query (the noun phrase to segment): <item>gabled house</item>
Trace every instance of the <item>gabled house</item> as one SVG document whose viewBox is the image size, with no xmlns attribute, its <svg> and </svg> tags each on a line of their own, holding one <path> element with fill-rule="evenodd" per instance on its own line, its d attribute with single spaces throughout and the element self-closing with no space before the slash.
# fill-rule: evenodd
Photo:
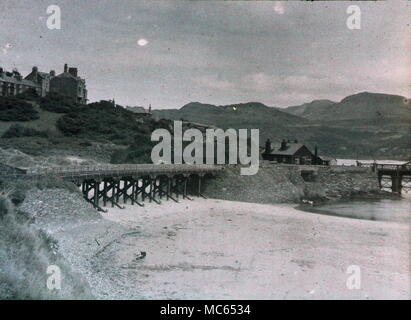
<svg viewBox="0 0 411 320">
<path fill-rule="evenodd" d="M 266 142 L 265 149 L 261 156 L 265 160 L 274 161 L 278 163 L 305 165 L 323 165 L 325 164 L 322 159 L 318 155 L 316 146 L 314 155 L 304 144 L 299 142 L 295 140 L 294 142 L 284 140 L 280 143 L 273 143 L 273 145 L 269 139 Z"/>
<path fill-rule="evenodd" d="M 68 67 L 66 63 L 64 66 L 64 72 L 58 75 L 51 78 L 50 83 L 50 92 L 54 92 L 71 99 L 75 102 L 82 104 L 87 104 L 87 92 L 85 80 L 79 77 L 77 68 Z"/>
<path fill-rule="evenodd" d="M 29 80 L 35 83 L 37 83 L 40 87 L 40 96 L 43 97 L 50 91 L 50 81 L 55 75 L 55 71 L 50 71 L 50 73 L 40 72 L 36 66 L 34 66 L 31 73 L 24 78 L 27 80 Z"/>
</svg>

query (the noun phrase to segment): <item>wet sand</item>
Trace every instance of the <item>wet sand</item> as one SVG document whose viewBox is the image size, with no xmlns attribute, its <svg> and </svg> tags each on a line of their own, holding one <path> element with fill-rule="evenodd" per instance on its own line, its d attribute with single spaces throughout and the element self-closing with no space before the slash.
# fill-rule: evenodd
<svg viewBox="0 0 411 320">
<path fill-rule="evenodd" d="M 197 198 L 193 201 L 186 200 L 176 203 L 170 201 L 165 204 L 146 203 L 145 207 L 127 205 L 125 209 L 111 208 L 102 216 L 107 220 L 122 225 L 126 231 L 111 236 L 112 240 L 106 242 L 101 231 L 100 236 L 102 244 L 93 255 L 94 263 L 102 277 L 109 281 L 105 286 L 115 288 L 117 298 L 155 299 L 373 299 L 410 299 L 410 225 L 391 222 L 362 220 L 322 215 L 297 210 L 291 205 L 268 205 Z M 352 264 L 361 268 L 361 290 L 351 290 L 347 288 L 347 269 Z M 146 258 L 138 259 L 141 251 L 147 252 Z"/>
</svg>

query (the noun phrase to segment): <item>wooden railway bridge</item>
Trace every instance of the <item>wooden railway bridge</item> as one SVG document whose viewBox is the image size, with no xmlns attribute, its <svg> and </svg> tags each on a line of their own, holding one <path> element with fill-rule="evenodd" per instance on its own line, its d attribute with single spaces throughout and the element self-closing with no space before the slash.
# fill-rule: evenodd
<svg viewBox="0 0 411 320">
<path fill-rule="evenodd" d="M 400 193 L 403 191 L 407 192 L 411 190 L 411 162 L 403 164 L 385 164 L 371 163 L 369 164 L 359 163 L 360 166 L 366 166 L 371 167 L 373 171 L 378 173 L 378 177 L 379 187 L 382 189 L 390 189 L 396 193 Z"/>
<path fill-rule="evenodd" d="M 409 163 L 403 165 L 377 165 L 376 169 L 378 172 L 378 179 L 380 188 L 391 188 L 392 192 L 401 193 L 403 191 L 407 192 L 411 190 L 411 164 Z"/>
<path fill-rule="evenodd" d="M 55 176 L 66 180 L 71 181 L 81 188 L 84 198 L 94 206 L 98 211 L 105 211 L 101 206 L 105 206 L 109 204 L 113 207 L 123 208 L 120 204 L 121 199 L 124 204 L 129 201 L 133 204 L 144 206 L 144 201 L 154 202 L 160 204 L 163 199 L 170 200 L 178 202 L 179 197 L 191 200 L 190 195 L 195 195 L 204 197 L 201 192 L 202 180 L 208 176 L 216 174 L 223 167 L 212 165 L 164 164 L 159 165 L 149 164 L 124 164 L 118 165 L 76 166 L 31 168 L 24 171 L 23 175 L 20 168 L 18 174 L 33 178 Z"/>
</svg>

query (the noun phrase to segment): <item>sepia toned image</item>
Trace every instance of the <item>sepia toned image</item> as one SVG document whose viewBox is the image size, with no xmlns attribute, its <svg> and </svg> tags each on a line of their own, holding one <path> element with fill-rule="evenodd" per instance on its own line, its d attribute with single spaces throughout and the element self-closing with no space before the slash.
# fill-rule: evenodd
<svg viewBox="0 0 411 320">
<path fill-rule="evenodd" d="M 189 318 L 211 315 L 255 315 L 258 308 L 252 300 L 407 300 L 411 299 L 410 261 L 411 185 L 411 3 L 406 1 L 264 1 L 0 0 L 0 300 L 158 300 L 151 314 Z M 201 304 L 183 304 L 188 300 L 201 300 Z"/>
</svg>

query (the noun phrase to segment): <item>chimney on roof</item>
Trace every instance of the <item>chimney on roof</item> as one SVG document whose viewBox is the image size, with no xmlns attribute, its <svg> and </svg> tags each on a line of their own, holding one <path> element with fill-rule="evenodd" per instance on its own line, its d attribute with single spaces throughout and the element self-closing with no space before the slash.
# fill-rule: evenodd
<svg viewBox="0 0 411 320">
<path fill-rule="evenodd" d="M 68 72 L 75 77 L 77 77 L 78 71 L 78 70 L 79 69 L 70 67 Z"/>
<path fill-rule="evenodd" d="M 287 148 L 287 143 L 285 139 L 283 139 L 281 143 L 281 147 L 280 150 L 286 150 Z"/>
<path fill-rule="evenodd" d="M 272 149 L 271 147 L 271 143 L 270 139 L 267 139 L 265 145 L 265 153 L 267 154 L 271 153 Z"/>
<path fill-rule="evenodd" d="M 55 70 L 51 70 L 50 72 L 50 76 L 54 77 L 55 75 Z"/>
<path fill-rule="evenodd" d="M 32 68 L 32 72 L 34 75 L 37 82 L 38 69 L 37 66 L 33 66 Z"/>
<path fill-rule="evenodd" d="M 22 76 L 21 75 L 15 67 L 12 72 L 13 77 L 18 80 L 20 81 L 22 80 Z"/>
<path fill-rule="evenodd" d="M 66 64 L 64 64 L 64 73 L 67 73 L 68 71 L 68 65 Z"/>
<path fill-rule="evenodd" d="M 3 68 L 1 66 L 0 68 L 0 76 L 2 76 L 4 72 Z"/>
</svg>

